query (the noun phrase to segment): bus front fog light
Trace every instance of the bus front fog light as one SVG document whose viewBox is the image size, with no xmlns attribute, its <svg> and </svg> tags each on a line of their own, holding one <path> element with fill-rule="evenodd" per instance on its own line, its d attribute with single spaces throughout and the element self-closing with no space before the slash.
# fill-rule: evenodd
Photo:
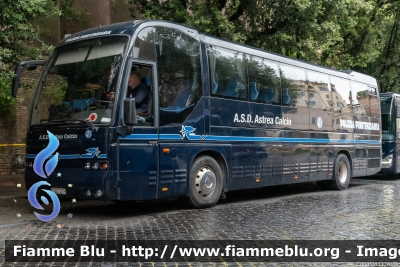
<svg viewBox="0 0 400 267">
<path fill-rule="evenodd" d="M 103 170 L 107 170 L 109 167 L 107 162 L 102 162 L 100 166 L 101 169 Z"/>
<path fill-rule="evenodd" d="M 96 170 L 99 168 L 99 163 L 97 162 L 95 162 L 92 167 L 95 171 Z"/>
<path fill-rule="evenodd" d="M 103 194 L 102 190 L 98 189 L 94 191 L 94 196 L 97 197 L 101 197 Z"/>
<path fill-rule="evenodd" d="M 91 166 L 90 162 L 86 162 L 84 165 L 85 170 L 86 169 L 90 169 L 91 167 Z"/>
<path fill-rule="evenodd" d="M 91 191 L 88 189 L 85 190 L 85 195 L 89 197 L 91 196 Z"/>
</svg>

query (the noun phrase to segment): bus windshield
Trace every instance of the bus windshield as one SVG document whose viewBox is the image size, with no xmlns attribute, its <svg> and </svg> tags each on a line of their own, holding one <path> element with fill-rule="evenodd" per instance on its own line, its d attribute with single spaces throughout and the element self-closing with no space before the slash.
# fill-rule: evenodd
<svg viewBox="0 0 400 267">
<path fill-rule="evenodd" d="M 39 83 L 37 92 L 34 103 L 31 124 L 50 123 L 53 121 L 76 120 L 83 120 L 90 121 L 94 123 L 110 123 L 112 116 L 114 94 L 116 90 L 117 79 L 127 41 L 127 37 L 107 37 L 83 41 L 63 46 L 56 50 L 52 56 L 47 66 Z"/>
<path fill-rule="evenodd" d="M 392 104 L 392 97 L 385 98 L 381 97 L 381 106 L 382 126 L 382 140 L 385 141 L 390 141 L 395 139 L 395 121 L 393 109 Z"/>
</svg>

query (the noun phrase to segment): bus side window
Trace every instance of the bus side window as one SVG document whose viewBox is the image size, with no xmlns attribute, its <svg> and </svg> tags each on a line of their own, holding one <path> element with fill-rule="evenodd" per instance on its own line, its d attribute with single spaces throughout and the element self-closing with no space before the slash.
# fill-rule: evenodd
<svg viewBox="0 0 400 267">
<path fill-rule="evenodd" d="M 370 97 L 368 89 L 368 85 L 357 82 L 351 81 L 351 93 L 352 91 L 351 97 L 353 113 L 359 117 L 363 117 L 372 115 L 371 114 L 370 109 Z"/>
<path fill-rule="evenodd" d="M 281 101 L 281 97 L 279 85 L 279 81 L 278 66 L 276 63 L 270 62 L 262 58 L 250 56 L 248 63 L 248 71 L 250 90 L 250 100 L 264 103 L 275 104 L 279 105 Z"/>
<path fill-rule="evenodd" d="M 155 32 L 157 63 L 160 89 L 159 94 L 160 126 L 175 124 L 181 124 L 189 115 L 191 110 L 195 107 L 201 96 L 201 84 L 200 77 L 201 73 L 200 66 L 200 47 L 198 41 L 185 33 L 175 29 L 164 27 L 154 27 Z"/>
<path fill-rule="evenodd" d="M 247 100 L 248 92 L 248 87 L 246 71 L 246 65 L 243 53 L 218 47 L 209 46 L 208 51 L 210 66 L 211 88 L 211 94 L 213 95 L 224 96 L 229 98 L 233 98 Z"/>
<path fill-rule="evenodd" d="M 143 59 L 155 62 L 156 60 L 156 55 L 154 29 L 153 27 L 146 27 L 139 32 L 137 37 L 134 43 L 134 46 L 132 50 L 133 54 L 133 57 L 141 59 Z"/>
<path fill-rule="evenodd" d="M 333 114 L 335 122 L 334 129 L 337 131 L 346 131 L 350 132 L 354 131 L 350 128 L 345 128 L 341 127 L 340 122 L 342 120 L 353 120 L 351 112 L 351 103 L 350 101 L 351 97 L 350 84 L 348 80 L 340 78 L 334 76 L 330 76 L 331 90 L 334 114 Z"/>
<path fill-rule="evenodd" d="M 329 78 L 329 76 L 325 74 L 309 71 L 307 71 L 308 90 L 309 94 L 310 102 L 310 107 L 321 109 L 329 112 L 332 108 L 328 101 L 330 101 Z"/>
<path fill-rule="evenodd" d="M 335 112 L 339 112 L 343 114 L 350 114 L 351 106 L 352 104 L 350 100 L 351 100 L 351 94 L 349 81 L 345 79 L 339 78 L 332 76 L 330 76 L 331 87 L 332 95 L 332 100 L 334 104 L 333 106 Z"/>
<path fill-rule="evenodd" d="M 282 104 L 295 107 L 307 107 L 308 100 L 307 89 L 307 85 L 305 71 L 301 69 L 289 66 L 284 65 L 280 65 L 282 92 Z"/>
</svg>

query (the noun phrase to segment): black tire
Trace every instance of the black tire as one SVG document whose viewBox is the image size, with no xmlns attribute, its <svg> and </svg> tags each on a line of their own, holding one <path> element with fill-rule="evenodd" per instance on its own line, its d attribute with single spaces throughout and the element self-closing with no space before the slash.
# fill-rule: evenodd
<svg viewBox="0 0 400 267">
<path fill-rule="evenodd" d="M 329 186 L 332 190 L 345 190 L 348 186 L 350 182 L 351 174 L 351 166 L 349 161 L 346 155 L 342 154 L 338 154 L 336 158 L 334 166 L 333 175 L 334 179 L 332 180 L 326 181 Z"/>
<path fill-rule="evenodd" d="M 191 167 L 189 177 L 189 196 L 185 200 L 186 204 L 196 208 L 205 208 L 214 206 L 218 201 L 221 195 L 223 182 L 223 177 L 221 169 L 219 165 L 215 159 L 211 157 L 207 156 L 201 156 L 195 159 Z"/>
</svg>

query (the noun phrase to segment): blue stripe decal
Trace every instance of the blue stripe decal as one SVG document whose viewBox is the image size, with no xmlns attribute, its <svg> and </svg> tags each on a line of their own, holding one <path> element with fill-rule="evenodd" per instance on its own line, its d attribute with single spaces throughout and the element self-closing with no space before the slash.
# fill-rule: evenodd
<svg viewBox="0 0 400 267">
<path fill-rule="evenodd" d="M 203 136 L 197 135 L 196 135 L 189 134 L 185 136 L 190 140 L 202 140 L 205 139 L 201 137 Z"/>
<path fill-rule="evenodd" d="M 204 140 L 211 141 L 263 141 L 280 142 L 280 138 L 276 138 L 258 137 L 251 137 L 233 136 L 204 136 Z"/>
<path fill-rule="evenodd" d="M 36 158 L 37 154 L 26 154 L 26 158 Z M 54 157 L 54 155 L 50 155 L 47 159 L 50 159 Z"/>
<path fill-rule="evenodd" d="M 72 154 L 68 155 L 60 155 L 60 159 L 75 159 L 79 158 L 79 154 Z"/>
<path fill-rule="evenodd" d="M 182 140 L 182 136 L 179 134 L 160 134 L 160 139 L 167 139 L 172 140 L 170 139 L 177 140 Z"/>
<path fill-rule="evenodd" d="M 75 159 L 79 158 L 80 154 L 69 154 L 65 155 L 60 155 L 60 159 Z M 38 155 L 36 154 L 27 154 L 26 157 L 28 159 L 33 159 Z M 91 155 L 84 154 L 80 157 L 83 158 L 95 158 Z M 107 158 L 106 154 L 101 154 L 96 158 L 103 159 Z M 55 155 L 52 155 L 47 158 L 51 158 Z"/>
<path fill-rule="evenodd" d="M 209 141 L 234 141 L 257 142 L 273 142 L 296 143 L 331 143 L 354 144 L 381 144 L 380 140 L 360 140 L 338 139 L 329 139 L 307 138 L 296 138 L 268 137 L 257 137 L 235 136 L 222 136 L 207 135 L 203 136 L 204 140 Z M 144 140 L 153 139 L 157 139 L 157 134 L 132 134 L 124 138 L 126 139 L 137 139 Z M 158 139 L 169 140 L 182 140 L 181 135 L 177 134 L 160 134 Z M 192 140 L 202 140 L 200 135 L 189 135 L 188 137 L 189 141 Z"/>
<path fill-rule="evenodd" d="M 197 140 L 202 140 L 201 138 L 203 137 L 205 141 L 215 141 L 246 142 L 271 142 L 294 143 L 330 143 L 353 144 L 374 144 L 378 145 L 382 143 L 378 140 L 358 140 L 336 139 L 329 139 L 307 138 L 295 138 L 267 137 L 257 137 L 235 136 L 219 136 L 207 135 L 203 136 L 197 135 L 189 135 L 190 140 L 186 141 Z M 120 139 L 148 140 L 157 140 L 159 135 L 155 134 L 132 134 Z M 60 155 L 60 159 L 94 158 L 94 155 L 82 154 L 71 154 L 67 155 Z M 183 140 L 180 134 L 160 134 L 158 138 L 165 140 Z M 26 159 L 34 159 L 38 154 L 26 154 Z M 107 158 L 107 154 L 101 154 L 96 158 L 103 159 Z M 53 158 L 52 154 L 49 158 Z"/>
<path fill-rule="evenodd" d="M 124 137 L 121 137 L 121 139 L 136 139 L 145 140 L 154 139 L 158 139 L 158 134 L 130 134 L 132 135 L 128 135 Z"/>
<path fill-rule="evenodd" d="M 94 158 L 94 155 L 90 154 L 82 154 L 82 156 L 81 154 L 79 158 L 87 159 L 91 159 Z"/>
<path fill-rule="evenodd" d="M 233 136 L 204 136 L 204 139 L 208 141 L 245 141 L 250 142 L 273 142 L 296 143 L 335 143 L 368 144 L 380 144 L 380 140 L 357 140 L 335 139 L 328 139 L 306 138 L 291 138 L 269 137 L 255 137 Z"/>
</svg>

